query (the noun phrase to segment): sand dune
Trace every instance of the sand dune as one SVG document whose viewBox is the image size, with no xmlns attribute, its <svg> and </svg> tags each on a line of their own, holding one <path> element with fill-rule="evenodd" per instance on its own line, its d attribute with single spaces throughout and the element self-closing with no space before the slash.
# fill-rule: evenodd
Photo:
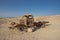
<svg viewBox="0 0 60 40">
<path fill-rule="evenodd" d="M 34 32 L 29 33 L 27 32 L 20 32 L 20 31 L 16 29 L 17 30 L 9 30 L 9 28 L 7 27 L 9 27 L 11 22 L 14 22 L 19 23 L 20 16 L 19 18 L 0 18 L 0 40 L 60 40 L 60 15 L 56 15 L 58 16 L 45 16 L 35 17 L 35 21 L 49 21 L 49 24 L 51 24 L 45 27 L 46 28 L 41 28 L 37 30 Z"/>
</svg>

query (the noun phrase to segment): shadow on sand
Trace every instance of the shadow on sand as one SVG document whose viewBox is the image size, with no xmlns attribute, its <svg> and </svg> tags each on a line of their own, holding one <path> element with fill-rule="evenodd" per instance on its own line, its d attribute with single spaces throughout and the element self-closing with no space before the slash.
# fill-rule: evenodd
<svg viewBox="0 0 60 40">
<path fill-rule="evenodd" d="M 34 28 L 33 32 L 41 28 L 45 28 L 47 26 L 52 25 L 48 23 L 50 22 L 48 21 L 41 21 L 43 22 L 40 21 L 38 22 L 34 22 L 35 27 Z"/>
</svg>

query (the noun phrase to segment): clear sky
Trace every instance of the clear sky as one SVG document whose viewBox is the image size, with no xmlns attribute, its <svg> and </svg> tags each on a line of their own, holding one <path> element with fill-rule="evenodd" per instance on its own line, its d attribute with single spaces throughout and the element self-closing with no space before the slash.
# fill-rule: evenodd
<svg viewBox="0 0 60 40">
<path fill-rule="evenodd" d="M 35 16 L 42 16 L 55 15 L 59 15 L 60 13 L 60 0 L 0 0 L 0 17 L 15 17 L 13 16 L 17 17 L 15 16 L 21 16 L 21 15 L 29 13 L 29 14 L 33 14 Z"/>
</svg>

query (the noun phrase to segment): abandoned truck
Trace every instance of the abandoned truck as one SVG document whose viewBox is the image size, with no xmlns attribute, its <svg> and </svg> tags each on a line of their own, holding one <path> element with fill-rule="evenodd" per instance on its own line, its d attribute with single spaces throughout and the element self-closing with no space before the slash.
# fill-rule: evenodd
<svg viewBox="0 0 60 40">
<path fill-rule="evenodd" d="M 19 21 L 19 24 L 18 24 L 14 22 L 11 23 L 12 27 L 8 27 L 11 29 L 17 28 L 21 30 L 22 31 L 31 32 L 35 30 L 36 28 L 40 28 L 42 24 L 43 25 L 46 23 L 44 22 L 34 22 L 34 17 L 30 14 L 25 14 L 27 15 L 23 15 Z"/>
</svg>

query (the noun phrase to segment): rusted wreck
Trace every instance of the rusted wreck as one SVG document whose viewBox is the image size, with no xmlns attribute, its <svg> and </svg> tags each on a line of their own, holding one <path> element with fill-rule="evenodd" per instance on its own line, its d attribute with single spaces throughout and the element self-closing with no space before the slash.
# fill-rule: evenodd
<svg viewBox="0 0 60 40">
<path fill-rule="evenodd" d="M 21 31 L 32 32 L 36 30 L 36 29 L 42 27 L 40 26 L 44 25 L 44 22 L 34 22 L 34 17 L 30 14 L 25 14 L 27 15 L 23 15 L 20 20 L 19 23 L 20 24 L 18 24 L 14 22 L 11 23 L 12 27 L 8 27 L 11 29 L 17 28 L 21 30 Z"/>
</svg>

